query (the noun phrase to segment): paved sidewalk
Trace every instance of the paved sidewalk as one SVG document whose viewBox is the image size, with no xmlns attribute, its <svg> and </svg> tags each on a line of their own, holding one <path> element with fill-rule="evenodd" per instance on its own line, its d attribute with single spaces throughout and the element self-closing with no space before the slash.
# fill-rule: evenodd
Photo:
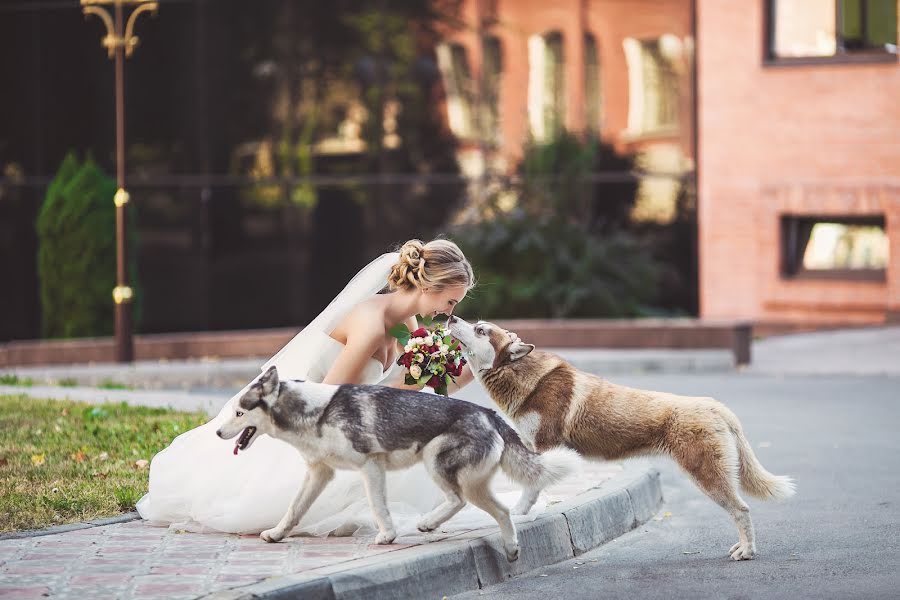
<svg viewBox="0 0 900 600">
<path fill-rule="evenodd" d="M 279 544 L 267 544 L 254 535 L 200 534 L 153 526 L 138 520 L 129 522 L 25 538 L 0 540 L 0 598 L 112 598 L 127 599 L 154 598 L 193 598 L 279 576 L 294 575 L 325 567 L 353 566 L 351 561 L 370 560 L 381 555 L 416 546 L 436 547 L 474 532 L 453 529 L 453 520 L 448 522 L 443 533 L 405 535 L 389 546 L 372 545 L 374 534 L 363 537 L 293 537 Z M 550 510 L 555 503 L 571 500 L 622 473 L 622 467 L 612 464 L 586 463 L 583 473 L 547 490 L 542 498 L 547 500 Z M 495 528 L 474 531 L 480 535 L 490 534 Z M 496 485 L 497 492 L 509 491 Z"/>
<path fill-rule="evenodd" d="M 659 505 L 658 480 L 643 467 L 641 473 L 621 473 L 618 466 L 589 463 L 584 475 L 549 490 L 551 500 L 560 500 L 535 521 L 520 525 L 524 556 L 512 565 L 497 559 L 495 530 L 409 535 L 388 547 L 372 546 L 369 538 L 292 538 L 284 544 L 266 544 L 254 536 L 182 533 L 136 521 L 29 538 L 0 540 L 0 598 L 192 598 L 209 595 L 216 600 L 288 597 L 301 591 L 309 598 L 439 597 L 492 584 L 514 574 L 575 556 L 649 519 Z M 41 383 L 70 377 L 95 386 L 107 379 L 140 387 L 134 391 L 50 386 L 0 387 L 0 393 L 20 392 L 35 396 L 153 405 L 216 413 L 229 396 L 258 372 L 259 359 L 239 361 L 196 361 L 3 370 Z M 900 377 L 900 326 L 771 337 L 754 343 L 752 364 L 741 372 L 748 374 L 886 374 Z M 559 352 L 587 370 L 612 377 L 623 373 L 732 371 L 730 355 L 692 351 L 658 351 L 566 350 Z M 471 400 L 484 393 L 474 384 L 458 396 Z M 629 479 L 626 489 L 617 481 Z"/>
</svg>

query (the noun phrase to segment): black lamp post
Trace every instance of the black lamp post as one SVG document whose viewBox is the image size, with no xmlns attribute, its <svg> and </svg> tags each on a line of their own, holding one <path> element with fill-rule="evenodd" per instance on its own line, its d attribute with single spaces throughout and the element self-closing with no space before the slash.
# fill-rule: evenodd
<svg viewBox="0 0 900 600">
<path fill-rule="evenodd" d="M 107 32 L 101 43 L 107 49 L 109 57 L 115 61 L 117 190 L 113 199 L 116 209 L 117 269 L 116 285 L 112 293 L 115 306 L 115 357 L 117 362 L 131 362 L 134 357 L 132 326 L 132 309 L 133 289 L 128 285 L 126 208 L 129 201 L 129 195 L 125 188 L 124 109 L 124 59 L 131 56 L 139 40 L 133 33 L 135 22 L 141 13 L 149 11 L 155 14 L 159 4 L 154 0 L 80 0 L 85 15 L 96 15 L 103 21 Z M 125 5 L 135 6 L 125 24 L 123 14 Z M 113 15 L 106 9 L 101 5 L 113 5 Z"/>
</svg>

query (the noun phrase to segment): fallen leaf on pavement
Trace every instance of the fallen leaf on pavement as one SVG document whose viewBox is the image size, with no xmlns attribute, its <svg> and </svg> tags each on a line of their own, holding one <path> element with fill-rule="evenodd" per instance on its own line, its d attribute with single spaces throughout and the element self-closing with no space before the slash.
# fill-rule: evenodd
<svg viewBox="0 0 900 600">
<path fill-rule="evenodd" d="M 685 555 L 699 554 L 702 552 L 700 551 L 682 551 L 682 554 Z"/>
</svg>

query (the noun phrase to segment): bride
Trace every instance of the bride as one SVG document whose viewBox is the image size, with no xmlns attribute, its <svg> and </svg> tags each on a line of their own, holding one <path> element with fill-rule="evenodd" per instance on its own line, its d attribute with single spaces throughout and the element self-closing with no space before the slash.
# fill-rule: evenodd
<svg viewBox="0 0 900 600">
<path fill-rule="evenodd" d="M 455 243 L 439 238 L 425 244 L 418 240 L 407 241 L 397 253 L 384 254 L 362 269 L 324 311 L 260 369 L 275 365 L 282 377 L 336 384 L 357 383 L 389 385 L 404 388 L 402 372 L 391 373 L 400 346 L 387 331 L 402 322 L 412 330 L 418 328 L 415 315 L 450 315 L 474 284 L 473 268 Z M 213 420 L 176 438 L 169 447 L 156 454 L 150 466 L 149 491 L 136 505 L 141 516 L 152 523 L 202 531 L 256 533 L 269 528 L 279 521 L 302 483 L 307 466 L 293 447 L 268 436 L 258 439 L 251 452 L 232 454 L 233 442 L 222 440 L 214 433 L 245 389 L 233 396 Z M 375 530 L 359 474 L 341 470 L 293 531 L 316 535 L 344 535 Z M 389 507 L 400 534 L 412 530 L 418 517 L 444 499 L 421 464 L 407 470 L 390 472 L 387 481 Z M 467 367 L 457 379 L 455 390 L 467 384 L 474 378 Z"/>
</svg>

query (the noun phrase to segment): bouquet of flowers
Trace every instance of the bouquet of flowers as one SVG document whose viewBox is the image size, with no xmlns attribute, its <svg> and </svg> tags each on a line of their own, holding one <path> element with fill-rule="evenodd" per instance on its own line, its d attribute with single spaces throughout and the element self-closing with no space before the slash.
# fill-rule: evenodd
<svg viewBox="0 0 900 600">
<path fill-rule="evenodd" d="M 425 325 L 411 332 L 405 324 L 399 324 L 391 329 L 389 333 L 396 338 L 404 347 L 404 353 L 398 357 L 397 364 L 404 366 L 407 370 L 404 382 L 408 385 L 426 385 L 433 388 L 437 394 L 448 396 L 448 385 L 462 373 L 462 369 L 466 362 L 458 341 L 452 338 L 447 329 L 442 325 L 434 322 L 429 318 L 419 319 Z"/>
</svg>

